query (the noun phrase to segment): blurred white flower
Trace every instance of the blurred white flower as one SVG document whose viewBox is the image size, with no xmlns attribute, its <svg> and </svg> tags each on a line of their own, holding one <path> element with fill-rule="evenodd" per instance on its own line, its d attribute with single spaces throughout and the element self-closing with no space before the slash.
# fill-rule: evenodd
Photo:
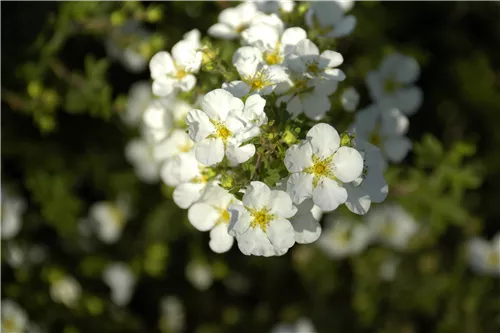
<svg viewBox="0 0 500 333">
<path fill-rule="evenodd" d="M 201 291 L 208 290 L 211 286 L 213 282 L 213 275 L 212 268 L 207 264 L 196 261 L 190 261 L 187 266 L 185 273 L 187 278 L 191 283 L 194 287 Z"/>
<path fill-rule="evenodd" d="M 142 27 L 138 21 L 133 20 L 129 20 L 119 27 L 113 30 L 106 40 L 105 43 L 106 51 L 110 57 L 118 60 L 129 72 L 138 73 L 146 69 L 147 65 L 147 60 L 139 51 L 139 46 L 141 42 L 148 39 L 151 35 L 151 33 Z M 124 39 L 130 40 L 132 36 L 133 43 L 129 43 L 128 45 L 124 45 Z"/>
<path fill-rule="evenodd" d="M 4 333 L 23 333 L 27 329 L 28 323 L 28 318 L 26 312 L 18 304 L 11 300 L 7 299 L 3 299 L 1 302 L 1 321 L 2 319 L 1 332 Z"/>
<path fill-rule="evenodd" d="M 490 242 L 478 237 L 470 239 L 467 244 L 467 258 L 472 269 L 479 274 L 492 275 L 500 276 L 500 231 L 492 239 Z"/>
<path fill-rule="evenodd" d="M 295 323 L 289 324 L 285 323 L 281 323 L 275 326 L 271 331 L 271 333 L 316 333 L 316 330 L 311 320 L 307 318 L 303 317 L 298 319 Z"/>
<path fill-rule="evenodd" d="M 370 243 L 372 239 L 372 234 L 369 228 L 364 224 L 342 216 L 331 214 L 326 217 L 327 227 L 323 229 L 322 234 L 318 240 L 317 244 L 327 255 L 333 259 L 337 259 L 361 253 Z"/>
<path fill-rule="evenodd" d="M 43 262 L 47 256 L 47 252 L 44 247 L 36 244 L 27 246 L 28 245 L 22 245 L 14 241 L 6 243 L 5 259 L 10 266 L 14 268 L 18 268 L 26 265 L 39 264 Z"/>
<path fill-rule="evenodd" d="M 103 279 L 106 284 L 110 287 L 111 291 L 111 298 L 114 303 L 119 306 L 123 306 L 127 305 L 130 301 L 133 294 L 136 281 L 136 277 L 128 265 L 120 262 L 108 264 L 103 273 Z"/>
<path fill-rule="evenodd" d="M 259 12 L 254 2 L 246 2 L 233 7 L 225 9 L 218 15 L 218 23 L 211 26 L 208 30 L 209 35 L 217 38 L 226 39 L 236 39 L 239 37 L 241 32 L 247 28 L 255 17 Z"/>
<path fill-rule="evenodd" d="M 370 95 L 375 102 L 384 102 L 391 106 L 399 109 L 408 116 L 416 113 L 421 104 L 423 98 L 421 89 L 414 84 L 418 79 L 420 75 L 420 68 L 418 63 L 414 58 L 398 53 L 392 53 L 385 58 L 378 69 L 367 74 L 366 81 Z"/>
<path fill-rule="evenodd" d="M 142 121 L 143 114 L 144 112 L 152 101 L 153 95 L 152 97 L 151 85 L 149 82 L 141 81 L 133 84 L 130 88 L 128 94 L 127 100 L 127 104 L 125 110 L 119 114 L 123 122 L 130 127 L 134 127 L 139 125 Z"/>
<path fill-rule="evenodd" d="M 121 236 L 124 227 L 129 216 L 128 202 L 119 200 L 116 202 L 103 201 L 94 203 L 90 208 L 89 213 L 89 218 L 96 233 L 98 238 L 103 242 L 109 244 L 115 243 Z"/>
<path fill-rule="evenodd" d="M 11 195 L 8 191 L 3 188 L 1 190 L 1 237 L 5 240 L 14 238 L 19 232 L 22 226 L 22 216 L 26 209 L 26 205 L 25 201 L 21 198 L 16 196 Z"/>
<path fill-rule="evenodd" d="M 412 237 L 418 232 L 420 228 L 411 215 L 400 206 L 395 204 L 386 204 L 375 207 L 366 216 L 366 220 L 373 234 L 375 239 L 390 247 L 400 251 L 406 249 Z"/>
<path fill-rule="evenodd" d="M 61 303 L 69 307 L 74 307 L 80 299 L 82 291 L 79 282 L 71 276 L 66 275 L 59 278 L 55 281 L 51 283 L 50 290 L 50 294 L 53 301 L 57 303 Z"/>
<path fill-rule="evenodd" d="M 177 297 L 173 296 L 167 296 L 162 299 L 160 306 L 160 328 L 163 333 L 177 333 L 183 331 L 185 326 L 185 311 L 184 306 L 181 301 Z"/>
<path fill-rule="evenodd" d="M 154 100 L 145 111 L 143 117 L 145 132 L 146 137 L 151 138 L 151 141 L 157 142 L 161 142 L 170 136 L 170 134 L 173 129 L 181 129 L 186 127 L 186 117 L 189 111 L 194 107 L 186 102 L 173 97 L 169 97 L 167 98 L 162 98 Z"/>
<path fill-rule="evenodd" d="M 254 1 L 259 11 L 263 12 L 264 13 L 273 13 L 277 14 L 284 13 L 288 13 L 292 12 L 295 6 L 295 5 L 294 1 L 290 0 L 278 0 L 274 1 L 264 0 L 257 0 L 255 1 Z"/>
<path fill-rule="evenodd" d="M 137 137 L 127 142 L 125 149 L 125 155 L 129 163 L 133 165 L 135 173 L 140 180 L 146 183 L 154 183 L 159 180 L 160 172 L 160 164 L 155 157 L 154 151 L 155 145 L 142 137 Z"/>
<path fill-rule="evenodd" d="M 390 256 L 383 261 L 379 268 L 379 277 L 384 281 L 393 281 L 396 275 L 398 266 L 399 266 L 401 259 L 395 256 Z"/>
<path fill-rule="evenodd" d="M 344 90 L 341 96 L 341 101 L 342 105 L 346 111 L 351 112 L 355 111 L 358 105 L 360 97 L 359 94 L 354 87 L 348 87 L 348 88 Z"/>
<path fill-rule="evenodd" d="M 356 18 L 352 15 L 344 15 L 347 10 L 349 5 L 340 1 L 315 1 L 311 3 L 310 8 L 305 16 L 306 23 L 309 27 L 317 29 L 320 31 L 322 36 L 326 37 L 337 38 L 349 35 L 354 29 L 356 25 Z"/>
</svg>

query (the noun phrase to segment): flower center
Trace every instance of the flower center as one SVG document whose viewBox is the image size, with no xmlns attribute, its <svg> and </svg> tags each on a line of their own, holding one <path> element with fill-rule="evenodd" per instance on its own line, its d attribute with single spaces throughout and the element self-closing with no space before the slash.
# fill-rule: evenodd
<svg viewBox="0 0 500 333">
<path fill-rule="evenodd" d="M 210 121 L 213 125 L 215 128 L 215 136 L 222 139 L 224 143 L 227 143 L 227 141 L 233 134 L 225 125 L 223 122 L 220 122 L 210 119 Z"/>
<path fill-rule="evenodd" d="M 192 144 L 188 142 L 178 146 L 178 150 L 181 152 L 189 152 L 191 150 L 192 146 Z"/>
<path fill-rule="evenodd" d="M 15 321 L 11 319 L 3 319 L 2 322 L 2 329 L 6 331 L 6 333 L 13 332 L 15 332 L 17 328 L 16 325 Z"/>
<path fill-rule="evenodd" d="M 268 224 L 274 219 L 273 215 L 268 212 L 271 211 L 267 208 L 264 208 L 260 210 L 250 210 L 249 208 L 252 218 L 253 216 L 253 220 L 250 225 L 253 228 L 259 227 L 265 232 L 267 229 Z"/>
<path fill-rule="evenodd" d="M 400 85 L 398 82 L 391 78 L 388 78 L 384 83 L 384 91 L 387 93 L 392 93 L 400 87 Z"/>
<path fill-rule="evenodd" d="M 369 142 L 370 141 L 373 145 L 378 146 L 380 145 L 382 139 L 378 131 L 374 131 L 370 136 Z"/>
<path fill-rule="evenodd" d="M 219 223 L 221 223 L 228 224 L 230 220 L 230 215 L 227 209 L 222 209 L 220 210 L 220 214 Z"/>
<path fill-rule="evenodd" d="M 265 73 L 263 72 L 257 72 L 253 77 L 249 77 L 243 78 L 243 81 L 249 86 L 251 91 L 261 90 L 262 89 L 269 85 L 270 85 L 270 83 L 267 78 Z"/>
<path fill-rule="evenodd" d="M 380 232 L 381 232 L 381 235 L 387 239 L 391 238 L 393 237 L 395 233 L 395 229 L 393 223 L 392 223 L 389 221 L 385 223 Z"/>
<path fill-rule="evenodd" d="M 177 72 L 175 76 L 178 80 L 180 80 L 184 78 L 188 73 L 183 69 L 179 69 L 181 70 L 177 70 Z"/>
<path fill-rule="evenodd" d="M 308 64 L 307 68 L 308 72 L 310 72 L 317 76 L 319 74 L 320 70 L 317 64 L 318 63 L 313 62 L 313 63 Z"/>
<path fill-rule="evenodd" d="M 340 232 L 335 233 L 335 240 L 339 242 L 341 246 L 345 246 L 349 243 L 350 237 L 350 232 L 347 228 L 346 230 L 338 231 Z"/>
<path fill-rule="evenodd" d="M 273 65 L 280 64 L 283 60 L 283 59 L 280 54 L 279 47 L 279 42 L 277 42 L 274 50 L 269 52 L 266 52 L 264 58 L 267 64 L 269 65 Z"/>
<path fill-rule="evenodd" d="M 313 155 L 312 158 L 313 162 L 312 166 L 305 169 L 304 172 L 310 173 L 314 175 L 313 182 L 313 186 L 316 187 L 318 183 L 321 179 L 321 177 L 327 177 L 332 179 L 336 179 L 331 169 L 331 162 L 333 158 L 333 155 L 324 159 L 322 159 L 315 155 Z"/>
</svg>

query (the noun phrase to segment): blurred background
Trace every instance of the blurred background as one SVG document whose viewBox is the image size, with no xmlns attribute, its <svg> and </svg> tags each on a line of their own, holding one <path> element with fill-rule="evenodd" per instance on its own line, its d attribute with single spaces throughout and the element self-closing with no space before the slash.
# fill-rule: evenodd
<svg viewBox="0 0 500 333">
<path fill-rule="evenodd" d="M 366 72 L 377 68 L 387 51 L 395 50 L 415 57 L 422 68 L 417 85 L 423 90 L 423 106 L 410 120 L 409 138 L 414 142 L 413 150 L 402 164 L 390 167 L 387 176 L 390 187 L 388 202 L 400 204 L 420 228 L 404 249 L 373 243 L 350 255 L 333 255 L 321 244 L 295 245 L 284 257 L 246 257 L 235 247 L 226 254 L 215 254 L 208 248 L 208 235 L 192 228 L 185 213 L 172 202 L 172 190 L 158 182 L 142 182 L 124 151 L 128 142 L 139 135 L 140 130 L 127 125 L 123 115 L 131 104 L 132 87 L 138 82 L 150 82 L 148 61 L 158 50 L 169 50 L 189 30 L 198 29 L 204 37 L 222 9 L 236 5 L 232 2 L 89 2 L 2 2 L 1 118 L 2 242 L 2 331 L 9 332 L 9 316 L 23 312 L 29 325 L 25 332 L 270 332 L 280 324 L 297 324 L 281 332 L 314 332 L 296 321 L 307 320 L 317 332 L 500 332 L 500 286 L 498 274 L 477 270 L 467 255 L 467 242 L 475 236 L 490 241 L 500 229 L 500 5 L 496 2 L 357 2 L 349 12 L 357 18 L 357 26 L 352 35 L 339 41 L 336 49 L 343 54 L 347 77 L 361 94 L 361 107 L 370 102 L 364 82 Z M 118 241 L 108 242 L 96 237 L 86 222 L 96 210 L 96 202 L 127 206 L 115 227 Z M 361 223 L 364 219 L 347 214 L 344 208 L 322 219 L 325 236 L 330 222 L 350 216 Z M 492 266 L 500 267 L 500 242 L 493 246 Z"/>
</svg>

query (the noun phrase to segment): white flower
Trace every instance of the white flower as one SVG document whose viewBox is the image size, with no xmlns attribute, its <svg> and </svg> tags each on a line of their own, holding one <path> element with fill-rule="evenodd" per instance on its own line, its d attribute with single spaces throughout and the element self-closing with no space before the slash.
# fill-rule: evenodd
<svg viewBox="0 0 500 333">
<path fill-rule="evenodd" d="M 302 113 L 304 113 L 309 118 L 313 120 L 319 120 L 323 118 L 326 113 L 330 110 L 331 104 L 328 95 L 318 90 L 311 86 L 311 80 L 306 80 L 301 79 L 292 81 L 290 85 L 295 91 L 292 93 L 279 97 L 277 101 L 277 107 L 283 102 L 285 102 L 287 106 L 287 110 L 294 119 Z M 313 91 L 302 91 L 308 88 L 313 88 Z M 280 88 L 279 84 L 277 88 Z"/>
<path fill-rule="evenodd" d="M 379 149 L 369 143 L 356 138 L 354 146 L 361 154 L 364 160 L 364 167 L 362 175 L 351 183 L 344 184 L 344 187 L 347 191 L 348 197 L 345 204 L 351 212 L 361 215 L 366 214 L 370 208 L 372 202 L 379 203 L 383 202 L 387 198 L 388 192 L 388 186 L 384 178 L 385 162 Z"/>
<path fill-rule="evenodd" d="M 256 47 L 246 46 L 238 49 L 233 56 L 233 62 L 242 80 L 223 83 L 222 88 L 230 92 L 236 97 L 242 97 L 249 94 L 269 95 L 279 83 L 286 81 L 288 79 L 285 66 L 277 65 L 268 66 L 264 63 L 262 58 L 262 54 Z"/>
<path fill-rule="evenodd" d="M 9 265 L 14 268 L 18 268 L 22 266 L 26 263 L 26 253 L 25 249 L 18 244 L 13 242 L 9 242 L 7 243 L 6 254 L 6 258 L 5 258 Z"/>
<path fill-rule="evenodd" d="M 111 298 L 114 303 L 119 306 L 123 306 L 127 305 L 130 301 L 133 293 L 136 281 L 136 277 L 128 265 L 120 262 L 108 264 L 103 273 L 103 278 L 104 282 L 108 285 L 111 290 Z"/>
<path fill-rule="evenodd" d="M 197 29 L 192 29 L 183 35 L 183 40 L 189 41 L 190 42 L 194 44 L 196 48 L 201 48 L 201 34 L 199 30 Z"/>
<path fill-rule="evenodd" d="M 419 63 L 413 58 L 397 53 L 392 53 L 383 60 L 378 70 L 369 72 L 366 78 L 366 82 L 370 95 L 375 102 L 383 101 L 409 115 L 414 114 L 420 106 L 423 98 L 421 89 L 413 84 L 418 80 L 420 73 Z"/>
<path fill-rule="evenodd" d="M 184 307 L 182 303 L 177 297 L 173 296 L 167 296 L 161 301 L 161 305 L 160 327 L 162 332 L 178 333 L 182 331 L 184 327 L 185 323 L 185 312 Z"/>
<path fill-rule="evenodd" d="M 28 324 L 28 318 L 26 312 L 18 304 L 11 300 L 7 299 L 3 299 L 1 302 L 1 317 L 2 321 L 1 330 L 2 333 L 20 333 L 24 332 L 27 328 Z"/>
<path fill-rule="evenodd" d="M 240 35 L 241 32 L 247 28 L 254 17 L 259 13 L 254 2 L 246 2 L 234 7 L 225 9 L 218 15 L 218 23 L 211 26 L 208 30 L 208 34 L 214 37 L 225 39 L 237 39 Z"/>
<path fill-rule="evenodd" d="M 140 137 L 130 140 L 125 147 L 125 156 L 129 162 L 133 165 L 135 173 L 140 180 L 146 183 L 153 183 L 158 182 L 160 166 L 154 155 L 154 144 Z"/>
<path fill-rule="evenodd" d="M 265 13 L 273 13 L 278 14 L 281 12 L 285 13 L 289 13 L 293 11 L 295 5 L 294 1 L 288 0 L 279 0 L 275 1 L 261 0 L 256 0 L 255 3 L 257 7 L 258 10 Z"/>
<path fill-rule="evenodd" d="M 120 117 L 125 124 L 130 127 L 139 125 L 141 123 L 143 114 L 148 107 L 152 100 L 151 83 L 142 81 L 133 84 L 130 89 L 128 95 L 127 103 L 126 107 L 124 111 L 120 113 Z"/>
<path fill-rule="evenodd" d="M 419 226 L 409 214 L 400 206 L 393 204 L 388 204 L 386 205 L 379 206 L 372 210 L 366 217 L 367 222 L 373 233 L 375 238 L 386 245 L 398 250 L 406 250 L 411 239 L 419 230 Z"/>
<path fill-rule="evenodd" d="M 93 204 L 90 208 L 89 213 L 89 217 L 99 239 L 103 242 L 109 244 L 115 243 L 120 238 L 128 217 L 129 213 L 125 202 L 117 202 L 117 203 L 102 201 Z"/>
<path fill-rule="evenodd" d="M 242 205 L 235 204 L 229 207 L 231 215 L 231 220 L 229 226 L 229 234 L 236 237 L 240 251 L 246 255 L 271 256 L 284 254 L 295 244 L 295 232 L 289 219 L 295 215 L 297 210 L 289 196 L 286 192 L 277 190 L 271 190 L 268 186 L 261 182 L 253 181 L 247 188 L 242 200 Z"/>
<path fill-rule="evenodd" d="M 149 39 L 151 35 L 151 33 L 142 27 L 138 21 L 132 20 L 128 20 L 126 23 L 111 32 L 110 36 L 107 38 L 105 43 L 106 51 L 110 57 L 118 60 L 129 72 L 138 73 L 147 68 L 147 60 L 139 51 L 140 44 L 136 42 L 125 45 L 121 45 L 120 37 L 123 41 L 123 36 L 127 36 L 130 40 L 139 41 L 143 41 Z"/>
<path fill-rule="evenodd" d="M 271 333 L 316 333 L 316 330 L 311 320 L 307 318 L 303 317 L 298 319 L 295 323 L 291 324 L 289 324 L 281 323 L 277 325 L 272 329 Z"/>
<path fill-rule="evenodd" d="M 211 267 L 206 264 L 195 261 L 190 261 L 186 268 L 186 276 L 189 281 L 200 291 L 204 291 L 209 289 L 213 282 L 213 275 Z"/>
<path fill-rule="evenodd" d="M 336 1 L 318 1 L 312 2 L 310 8 L 305 16 L 306 23 L 308 26 L 319 30 L 322 36 L 334 38 L 343 37 L 349 35 L 354 29 L 356 25 L 356 18 L 352 15 L 343 16 L 348 6 Z"/>
<path fill-rule="evenodd" d="M 233 236 L 228 234 L 228 224 L 230 220 L 230 214 L 227 207 L 232 204 L 240 204 L 242 203 L 226 190 L 222 188 L 216 183 L 211 183 L 205 190 L 200 199 L 189 208 L 188 214 L 188 218 L 191 224 L 197 229 L 201 231 L 210 231 L 210 240 L 209 245 L 212 250 L 217 253 L 227 252 L 232 247 L 234 240 Z"/>
<path fill-rule="evenodd" d="M 230 92 L 222 89 L 216 89 L 206 94 L 201 104 L 202 110 L 194 109 L 188 113 L 186 123 L 189 127 L 189 134 L 192 140 L 196 142 L 195 151 L 196 158 L 200 163 L 210 166 L 221 162 L 225 155 L 231 163 L 244 163 L 255 154 L 255 148 L 253 144 L 242 145 L 242 143 L 258 135 L 260 131 L 258 129 L 262 122 L 267 121 L 267 117 L 263 117 L 264 112 L 265 100 L 258 95 L 250 96 L 244 105 L 242 100 L 233 96 Z M 251 117 L 260 121 L 256 124 L 251 121 Z"/>
<path fill-rule="evenodd" d="M 81 287 L 78 281 L 72 277 L 68 275 L 61 277 L 52 283 L 50 287 L 50 294 L 53 301 L 57 303 L 61 303 L 69 307 L 74 307 L 77 303 L 81 296 Z"/>
<path fill-rule="evenodd" d="M 467 244 L 467 258 L 472 269 L 479 274 L 484 274 L 500 276 L 500 232 L 498 232 L 490 242 L 487 241 L 478 237 L 470 239 Z"/>
<path fill-rule="evenodd" d="M 13 196 L 9 193 L 3 188 L 1 190 L 1 235 L 2 239 L 11 239 L 15 237 L 19 232 L 22 226 L 22 216 L 26 209 L 26 205 L 25 201 L 21 197 Z"/>
<path fill-rule="evenodd" d="M 349 147 L 340 147 L 340 138 L 336 130 L 328 124 L 321 123 L 314 126 L 307 132 L 306 139 L 299 144 L 291 146 L 286 152 L 285 161 L 285 166 L 291 174 L 288 180 L 287 190 L 295 204 L 299 204 L 310 197 L 316 205 L 323 211 L 332 211 L 347 200 L 347 192 L 341 184 L 352 182 L 360 176 L 363 170 L 363 158 L 357 150 Z"/>
<path fill-rule="evenodd" d="M 149 65 L 152 79 L 154 79 L 152 89 L 154 94 L 158 96 L 167 96 L 179 89 L 183 91 L 189 91 L 193 89 L 196 83 L 196 78 L 193 74 L 197 73 L 201 67 L 202 59 L 202 54 L 199 50 L 199 46 L 196 43 L 189 40 L 181 40 L 172 47 L 172 55 L 164 51 L 159 52 L 152 57 Z"/>
<path fill-rule="evenodd" d="M 327 217 L 327 221 L 328 227 L 325 228 L 317 243 L 320 248 L 330 257 L 334 259 L 342 258 L 361 253 L 370 243 L 372 239 L 372 234 L 370 229 L 364 224 L 356 222 L 348 218 L 330 214 Z"/>
<path fill-rule="evenodd" d="M 153 153 L 154 157 L 156 161 L 163 161 L 167 159 L 178 155 L 183 153 L 187 153 L 191 151 L 194 146 L 194 143 L 189 136 L 184 130 L 174 129 L 166 139 L 154 146 Z"/>
<path fill-rule="evenodd" d="M 262 60 L 268 65 L 274 65 L 284 63 L 287 57 L 294 51 L 297 44 L 300 41 L 307 38 L 307 34 L 305 30 L 299 27 L 293 27 L 283 30 L 284 25 L 282 21 L 274 15 L 271 15 L 272 20 L 264 20 L 261 18 L 258 20 L 254 20 L 249 28 L 242 32 L 242 38 L 246 44 L 257 48 L 260 52 Z"/>
<path fill-rule="evenodd" d="M 341 101 L 342 105 L 346 111 L 351 112 L 355 111 L 358 105 L 360 97 L 358 92 L 357 92 L 355 88 L 351 87 L 345 89 L 342 94 L 341 97 Z"/>
<path fill-rule="evenodd" d="M 356 113 L 354 126 L 357 137 L 374 145 L 379 147 L 384 157 L 390 161 L 396 163 L 400 163 L 406 156 L 409 151 L 412 147 L 412 142 L 404 135 L 408 132 L 409 120 L 399 109 L 390 106 L 386 103 L 379 103 L 368 107 Z"/>
<path fill-rule="evenodd" d="M 176 128 L 181 128 L 185 127 L 186 116 L 192 108 L 192 106 L 184 101 L 171 97 L 169 98 L 163 98 L 153 101 L 144 112 L 143 119 L 147 136 L 151 137 L 152 141 L 159 142 L 166 139 L 170 134 L 171 131 Z"/>
</svg>

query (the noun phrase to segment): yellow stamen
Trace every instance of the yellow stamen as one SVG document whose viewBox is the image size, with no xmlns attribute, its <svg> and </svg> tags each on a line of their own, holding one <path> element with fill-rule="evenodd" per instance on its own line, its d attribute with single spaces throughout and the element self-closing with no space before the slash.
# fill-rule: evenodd
<svg viewBox="0 0 500 333">
<path fill-rule="evenodd" d="M 184 78 L 188 73 L 185 70 L 181 69 L 182 70 L 178 70 L 176 74 L 176 78 L 180 80 Z"/>
<path fill-rule="evenodd" d="M 400 87 L 400 85 L 398 82 L 391 78 L 388 78 L 384 83 L 384 91 L 388 93 L 392 93 Z"/>
<path fill-rule="evenodd" d="M 250 225 L 253 228 L 260 227 L 265 233 L 266 231 L 268 226 L 271 221 L 275 218 L 274 215 L 270 214 L 268 208 L 264 208 L 260 210 L 254 210 L 246 208 L 251 212 L 253 219 L 253 220 Z"/>
<path fill-rule="evenodd" d="M 308 72 L 310 72 L 314 74 L 314 75 L 318 75 L 320 71 L 319 67 L 318 67 L 317 63 L 313 62 L 314 63 L 310 63 L 307 68 Z"/>
<path fill-rule="evenodd" d="M 305 172 L 310 173 L 314 175 L 313 182 L 313 186 L 316 187 L 322 177 L 326 177 L 328 178 L 335 179 L 335 175 L 334 177 L 331 166 L 331 162 L 333 158 L 333 155 L 324 159 L 320 159 L 318 156 L 314 155 L 312 157 L 313 162 L 313 166 L 309 167 L 304 170 Z"/>
<path fill-rule="evenodd" d="M 370 141 L 373 145 L 378 146 L 380 145 L 382 139 L 378 131 L 374 131 L 370 136 L 369 142 Z"/>
<path fill-rule="evenodd" d="M 215 128 L 215 137 L 221 138 L 225 144 L 227 141 L 233 134 L 225 125 L 224 123 L 220 122 L 210 119 L 210 121 Z"/>
<path fill-rule="evenodd" d="M 267 64 L 270 65 L 274 65 L 282 63 L 283 59 L 280 54 L 280 45 L 278 41 L 273 51 L 267 52 L 265 53 L 264 58 Z"/>
</svg>

